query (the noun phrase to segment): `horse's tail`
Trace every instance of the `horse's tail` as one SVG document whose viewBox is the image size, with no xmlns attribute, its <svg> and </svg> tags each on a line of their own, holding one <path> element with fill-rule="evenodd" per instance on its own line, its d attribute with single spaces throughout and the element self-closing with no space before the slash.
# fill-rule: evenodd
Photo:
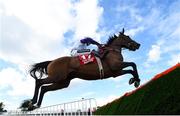
<svg viewBox="0 0 180 116">
<path fill-rule="evenodd" d="M 43 74 L 47 75 L 48 73 L 47 72 L 47 68 L 48 64 L 52 61 L 47 61 L 43 62 L 34 64 L 30 70 L 30 74 L 35 80 L 40 79 L 42 78 Z M 37 72 L 39 73 L 38 77 L 37 75 L 36 71 Z"/>
</svg>

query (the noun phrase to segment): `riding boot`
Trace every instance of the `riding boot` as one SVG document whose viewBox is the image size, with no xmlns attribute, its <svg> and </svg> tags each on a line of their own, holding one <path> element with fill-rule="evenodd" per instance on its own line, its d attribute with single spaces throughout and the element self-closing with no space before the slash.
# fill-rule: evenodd
<svg viewBox="0 0 180 116">
<path fill-rule="evenodd" d="M 97 51 L 93 50 L 92 51 L 93 54 L 101 59 L 101 56 Z"/>
</svg>

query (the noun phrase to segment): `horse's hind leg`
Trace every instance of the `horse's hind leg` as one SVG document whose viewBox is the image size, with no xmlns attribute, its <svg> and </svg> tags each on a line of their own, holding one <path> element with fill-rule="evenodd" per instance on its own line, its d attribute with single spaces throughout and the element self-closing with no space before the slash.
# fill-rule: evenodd
<svg viewBox="0 0 180 116">
<path fill-rule="evenodd" d="M 40 79 L 39 79 L 35 81 L 35 87 L 33 99 L 31 100 L 32 104 L 35 104 L 37 101 L 39 90 L 39 89 L 41 86 L 39 83 Z"/>
<path fill-rule="evenodd" d="M 56 80 L 56 78 L 55 78 L 48 77 L 44 79 L 40 79 L 36 80 L 35 85 L 35 89 L 33 99 L 31 100 L 32 104 L 35 104 L 37 101 L 40 87 L 44 84 L 50 84 L 55 82 Z"/>
<path fill-rule="evenodd" d="M 50 85 L 44 86 L 41 87 L 41 90 L 39 98 L 37 105 L 39 107 L 40 107 L 43 99 L 44 94 L 49 91 L 52 91 L 64 88 L 68 87 L 70 83 L 70 80 L 66 79 L 67 80 L 63 80 L 57 83 L 54 83 Z"/>
</svg>

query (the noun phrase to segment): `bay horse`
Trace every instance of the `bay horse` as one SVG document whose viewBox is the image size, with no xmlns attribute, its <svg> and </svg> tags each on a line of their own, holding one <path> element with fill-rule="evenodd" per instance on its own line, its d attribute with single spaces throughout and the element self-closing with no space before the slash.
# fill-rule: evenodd
<svg viewBox="0 0 180 116">
<path fill-rule="evenodd" d="M 43 99 L 44 94 L 49 91 L 52 91 L 65 88 L 69 86 L 71 80 L 75 78 L 77 78 L 87 80 L 96 80 L 101 79 L 97 63 L 91 63 L 84 65 L 80 65 L 78 57 L 74 57 L 66 56 L 51 61 L 47 61 L 39 63 L 33 65 L 30 71 L 30 75 L 35 79 L 35 88 L 34 95 L 32 99 L 24 102 L 22 106 L 26 104 L 27 104 L 27 109 L 30 110 L 40 107 Z M 132 74 L 133 78 L 129 79 L 129 84 L 133 84 L 134 82 L 134 86 L 137 87 L 140 85 L 140 81 L 136 65 L 134 62 L 124 62 L 122 54 L 121 55 L 122 48 L 125 48 L 134 51 L 140 48 L 140 44 L 131 39 L 130 37 L 124 34 L 124 28 L 123 31 L 116 35 L 111 36 L 107 42 L 103 48 L 102 46 L 102 48 L 105 53 L 102 59 L 101 60 L 104 71 L 104 75 L 103 79 L 109 78 L 112 77 L 117 77 L 121 75 L 128 74 Z M 131 66 L 133 68 L 131 69 L 125 70 L 124 68 Z M 44 74 L 48 76 L 46 78 L 42 78 Z"/>
</svg>

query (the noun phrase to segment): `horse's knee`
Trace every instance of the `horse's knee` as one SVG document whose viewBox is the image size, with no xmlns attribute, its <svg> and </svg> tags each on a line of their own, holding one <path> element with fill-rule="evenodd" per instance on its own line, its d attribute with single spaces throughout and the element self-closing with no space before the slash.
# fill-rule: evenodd
<svg viewBox="0 0 180 116">
<path fill-rule="evenodd" d="M 136 68 L 136 64 L 133 62 L 131 62 L 131 66 L 134 68 Z"/>
</svg>

